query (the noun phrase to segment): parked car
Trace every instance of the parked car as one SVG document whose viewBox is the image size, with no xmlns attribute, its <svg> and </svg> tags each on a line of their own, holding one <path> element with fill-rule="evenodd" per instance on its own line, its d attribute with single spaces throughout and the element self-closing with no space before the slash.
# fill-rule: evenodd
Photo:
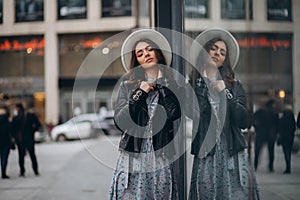
<svg viewBox="0 0 300 200">
<path fill-rule="evenodd" d="M 104 133 L 102 134 L 108 135 L 112 135 L 121 134 L 120 130 L 115 126 L 114 119 L 114 114 L 113 112 L 109 112 L 105 115 L 99 115 L 97 116 L 97 120 L 93 121 L 91 125 L 91 131 L 93 135 L 98 135 Z"/>
<path fill-rule="evenodd" d="M 97 114 L 93 113 L 89 114 L 82 114 L 72 118 L 66 122 L 62 124 L 58 125 L 53 128 L 51 132 L 51 136 L 52 140 L 57 141 L 62 141 L 74 139 L 79 139 L 90 138 L 94 136 L 91 133 L 91 123 L 97 119 Z"/>
</svg>

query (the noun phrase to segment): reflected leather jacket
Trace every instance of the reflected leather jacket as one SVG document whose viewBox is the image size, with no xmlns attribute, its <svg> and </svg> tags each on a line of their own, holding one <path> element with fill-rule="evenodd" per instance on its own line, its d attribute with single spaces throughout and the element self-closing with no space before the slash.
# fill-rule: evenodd
<svg viewBox="0 0 300 200">
<path fill-rule="evenodd" d="M 225 104 L 220 105 L 226 105 L 224 124 L 222 130 L 226 138 L 228 150 L 229 155 L 231 156 L 246 148 L 246 141 L 241 132 L 241 129 L 247 128 L 248 124 L 248 117 L 247 102 L 246 98 L 245 91 L 242 85 L 239 81 L 235 81 L 234 85 L 232 90 L 226 89 L 220 92 L 220 95 L 224 95 L 227 97 L 223 100 L 226 100 Z M 200 84 L 198 84 L 194 87 L 194 91 L 197 98 L 198 105 L 198 109 L 193 109 L 194 112 L 196 110 L 200 111 L 200 115 L 198 112 L 199 119 L 197 128 L 193 130 L 193 138 L 191 152 L 192 154 L 197 155 L 199 154 L 201 146 L 208 131 L 211 120 L 213 120 L 211 106 L 208 99 L 208 89 L 206 85 L 205 81 L 200 81 Z M 205 156 L 214 154 L 215 145 L 210 152 L 205 152 Z M 239 137 L 239 141 L 235 141 L 237 134 Z"/>
<path fill-rule="evenodd" d="M 144 140 L 145 129 L 148 122 L 149 121 L 148 108 L 146 100 L 148 93 L 140 89 L 138 83 L 131 83 L 128 81 L 123 81 L 120 85 L 118 97 L 116 102 L 114 120 L 116 125 L 122 132 L 119 148 L 128 152 L 134 153 L 138 153 L 141 151 L 141 147 Z M 159 95 L 158 99 L 158 103 L 152 119 L 152 131 L 153 135 L 152 138 L 154 151 L 161 150 L 165 153 L 170 153 L 169 151 L 165 152 L 164 147 L 172 141 L 176 130 L 174 130 L 173 122 L 181 117 L 181 111 L 179 102 L 172 90 L 177 88 L 176 82 L 168 84 L 168 80 L 162 77 L 157 80 L 156 89 Z M 175 146 L 171 145 L 172 152 Z"/>
</svg>

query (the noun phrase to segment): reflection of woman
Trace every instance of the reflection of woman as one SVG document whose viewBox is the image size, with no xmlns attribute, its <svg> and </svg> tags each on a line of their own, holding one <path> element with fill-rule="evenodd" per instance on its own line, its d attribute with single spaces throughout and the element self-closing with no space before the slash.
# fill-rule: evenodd
<svg viewBox="0 0 300 200">
<path fill-rule="evenodd" d="M 197 70 L 193 70 L 191 78 L 191 84 L 193 87 L 197 98 L 200 114 L 200 118 L 199 122 L 194 122 L 194 126 L 198 127 L 194 132 L 192 146 L 192 154 L 194 154 L 194 160 L 192 172 L 189 199 L 193 200 L 204 199 L 247 199 L 251 198 L 255 199 L 259 198 L 254 175 L 249 163 L 246 147 L 246 143 L 241 133 L 241 129 L 246 128 L 248 119 L 246 96 L 242 84 L 234 79 L 234 73 L 232 69 L 236 64 L 239 56 L 239 48 L 237 42 L 230 33 L 222 29 L 210 29 L 200 34 L 196 39 L 194 44 L 200 43 L 203 47 L 197 60 L 196 64 Z M 199 51 L 198 45 L 193 45 L 191 53 Z"/>
<path fill-rule="evenodd" d="M 142 29 L 134 32 L 126 39 L 122 47 L 122 61 L 125 68 L 130 70 L 121 83 L 120 86 L 115 108 L 115 122 L 119 129 L 123 132 L 119 146 L 120 154 L 112 180 L 108 199 L 178 199 L 173 167 L 169 160 L 174 153 L 174 147 L 172 143 L 175 132 L 173 129 L 173 121 L 180 118 L 181 114 L 178 100 L 172 91 L 176 88 L 176 84 L 172 76 L 169 66 L 171 59 L 170 47 L 166 39 L 159 33 L 150 29 Z"/>
</svg>

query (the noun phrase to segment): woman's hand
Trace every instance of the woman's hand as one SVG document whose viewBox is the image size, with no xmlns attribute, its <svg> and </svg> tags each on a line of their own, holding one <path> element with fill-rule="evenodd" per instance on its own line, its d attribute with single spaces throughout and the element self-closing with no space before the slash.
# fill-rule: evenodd
<svg viewBox="0 0 300 200">
<path fill-rule="evenodd" d="M 145 82 L 147 81 L 142 81 L 140 85 L 140 89 L 141 89 L 147 93 L 151 91 L 152 90 L 154 90 L 155 84 L 156 83 Z"/>
<path fill-rule="evenodd" d="M 217 81 L 212 81 L 210 84 L 210 86 L 214 89 L 215 89 L 220 92 L 221 91 L 225 89 L 226 88 L 225 84 L 223 80 L 215 80 Z"/>
</svg>

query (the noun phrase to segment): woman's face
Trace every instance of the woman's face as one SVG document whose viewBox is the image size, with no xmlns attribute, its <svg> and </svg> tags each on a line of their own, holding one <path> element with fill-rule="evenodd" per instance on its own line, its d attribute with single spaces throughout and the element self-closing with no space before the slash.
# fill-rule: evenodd
<svg viewBox="0 0 300 200">
<path fill-rule="evenodd" d="M 140 42 L 136 45 L 135 52 L 135 53 L 137 60 L 142 67 L 142 68 L 146 69 L 150 68 L 154 66 L 158 63 L 158 60 L 156 56 L 155 51 L 152 46 L 151 46 L 146 42 Z"/>
<path fill-rule="evenodd" d="M 222 41 L 217 41 L 210 49 L 208 53 L 208 54 L 210 57 L 212 62 L 218 67 L 222 66 L 226 58 L 226 54 L 227 50 L 226 44 Z"/>
</svg>

